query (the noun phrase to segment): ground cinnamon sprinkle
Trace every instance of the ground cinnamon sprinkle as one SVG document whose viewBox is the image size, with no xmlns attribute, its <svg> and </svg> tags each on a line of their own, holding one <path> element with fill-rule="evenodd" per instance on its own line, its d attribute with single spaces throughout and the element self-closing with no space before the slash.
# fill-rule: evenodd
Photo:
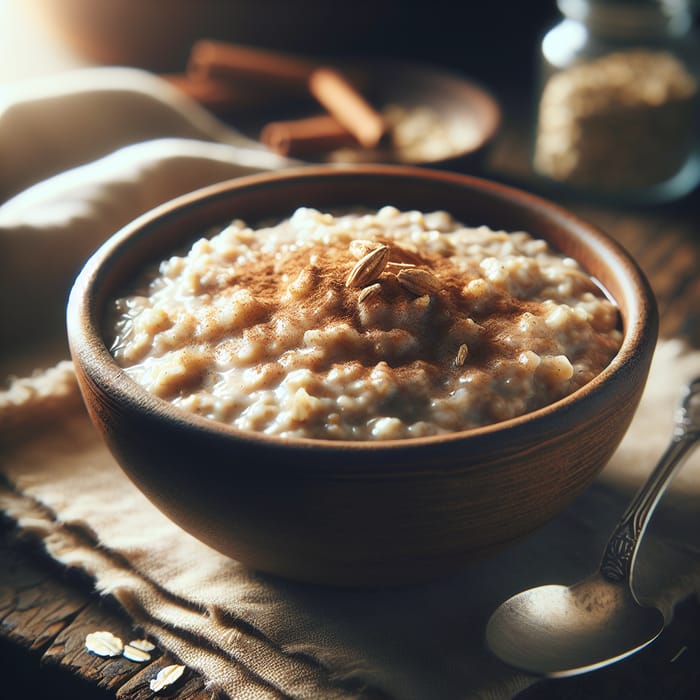
<svg viewBox="0 0 700 700">
<path fill-rule="evenodd" d="M 527 233 L 464 227 L 445 212 L 400 211 L 388 205 L 377 211 L 333 214 L 301 207 L 287 221 L 253 230 L 240 221 L 195 242 L 187 253 L 168 258 L 116 301 L 113 354 L 130 375 L 151 392 L 187 410 L 248 430 L 325 439 L 379 440 L 440 434 L 505 419 L 558 399 L 590 380 L 609 362 L 621 342 L 616 309 L 573 261 L 557 255 Z"/>
</svg>

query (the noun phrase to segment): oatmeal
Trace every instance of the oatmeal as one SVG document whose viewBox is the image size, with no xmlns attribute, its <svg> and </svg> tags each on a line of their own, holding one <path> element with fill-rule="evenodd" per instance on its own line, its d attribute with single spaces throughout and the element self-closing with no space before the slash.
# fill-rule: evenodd
<svg viewBox="0 0 700 700">
<path fill-rule="evenodd" d="M 196 242 L 187 253 L 169 258 L 144 276 L 115 303 L 112 353 L 129 375 L 150 392 L 186 410 L 246 430 L 275 435 L 330 439 L 381 440 L 435 435 L 472 428 L 518 416 L 562 398 L 592 380 L 610 361 L 622 343 L 617 309 L 573 259 L 561 256 L 525 232 L 506 232 L 462 225 L 446 212 L 402 211 L 388 205 L 375 212 L 334 214 L 303 207 L 282 223 L 254 230 L 239 220 Z"/>
</svg>

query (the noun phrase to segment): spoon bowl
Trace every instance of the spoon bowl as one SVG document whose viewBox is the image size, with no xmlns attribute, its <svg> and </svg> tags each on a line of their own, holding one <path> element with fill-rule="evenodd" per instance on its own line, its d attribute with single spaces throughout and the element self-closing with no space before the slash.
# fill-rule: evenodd
<svg viewBox="0 0 700 700">
<path fill-rule="evenodd" d="M 535 674 L 551 677 L 565 677 L 594 670 L 620 660 L 640 650 L 657 638 L 664 628 L 664 615 L 656 608 L 639 605 L 631 584 L 635 556 L 645 528 L 658 501 L 680 466 L 700 439 L 700 378 L 696 378 L 684 387 L 671 442 L 647 481 L 634 498 L 610 537 L 599 568 L 595 574 L 572 586 L 544 585 L 521 592 L 502 603 L 491 616 L 486 626 L 486 643 L 494 654 L 510 665 Z"/>
<path fill-rule="evenodd" d="M 639 605 L 627 586 L 609 582 L 599 575 L 595 575 L 571 587 L 562 585 L 544 585 L 515 595 L 498 608 L 487 624 L 487 637 L 492 651 L 512 665 L 550 677 L 563 677 L 593 670 L 624 658 L 648 645 L 660 634 L 664 626 L 664 617 L 658 609 Z"/>
</svg>

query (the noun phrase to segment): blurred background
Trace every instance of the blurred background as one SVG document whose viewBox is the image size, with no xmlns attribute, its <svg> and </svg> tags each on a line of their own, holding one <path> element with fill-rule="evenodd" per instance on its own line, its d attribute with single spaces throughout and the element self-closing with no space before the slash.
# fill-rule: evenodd
<svg viewBox="0 0 700 700">
<path fill-rule="evenodd" d="M 465 0 L 433 0 L 429 2 L 398 0 L 354 0 L 348 3 L 326 0 L 101 0 L 0 0 L 0 81 L 9 81 L 86 62 L 136 65 L 164 73 L 182 70 L 193 41 L 202 36 L 318 55 L 376 56 L 424 61 L 461 71 L 478 80 L 517 82 L 532 80 L 539 37 L 558 17 L 555 0 L 469 2 Z"/>
</svg>

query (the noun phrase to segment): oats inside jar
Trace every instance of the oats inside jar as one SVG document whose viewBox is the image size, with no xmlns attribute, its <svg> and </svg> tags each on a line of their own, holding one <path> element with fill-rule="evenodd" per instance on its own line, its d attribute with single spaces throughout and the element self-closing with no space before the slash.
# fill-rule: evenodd
<svg viewBox="0 0 700 700">
<path fill-rule="evenodd" d="M 113 356 L 129 375 L 150 392 L 190 412 L 246 430 L 274 435 L 337 440 L 390 440 L 443 434 L 482 426 L 525 414 L 570 394 L 601 372 L 619 349 L 622 339 L 618 309 L 574 260 L 552 251 L 546 242 L 521 231 L 507 232 L 463 225 L 446 212 L 401 211 L 390 205 L 373 212 L 329 213 L 302 206 L 287 220 L 255 230 L 239 220 L 196 241 L 187 253 L 173 256 L 146 272 L 114 303 L 111 331 Z"/>
</svg>

